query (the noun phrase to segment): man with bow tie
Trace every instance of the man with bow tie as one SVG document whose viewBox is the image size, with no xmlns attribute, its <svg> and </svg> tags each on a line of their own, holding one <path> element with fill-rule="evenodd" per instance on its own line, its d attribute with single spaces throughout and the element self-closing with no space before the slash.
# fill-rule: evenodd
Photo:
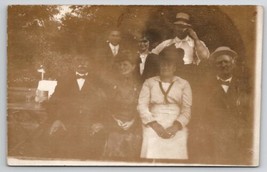
<svg viewBox="0 0 267 172">
<path fill-rule="evenodd" d="M 104 137 L 103 132 L 101 135 L 101 130 L 103 127 L 103 120 L 104 110 L 103 106 L 104 94 L 99 88 L 98 81 L 89 71 L 89 63 L 87 57 L 81 56 L 76 56 L 74 64 L 76 70 L 59 79 L 55 91 L 50 100 L 50 106 L 49 111 L 52 117 L 52 125 L 49 132 L 51 143 L 51 148 L 53 148 L 53 156 L 60 158 L 85 159 L 96 159 L 100 157 L 104 146 Z"/>
<path fill-rule="evenodd" d="M 215 72 L 211 75 L 210 79 L 205 79 L 206 85 L 203 89 L 203 106 L 205 109 L 201 120 L 199 121 L 198 130 L 202 131 L 203 137 L 198 139 L 203 140 L 204 150 L 202 155 L 202 159 L 206 159 L 206 163 L 227 164 L 244 164 L 248 163 L 245 158 L 249 158 L 248 150 L 251 145 L 251 137 L 250 133 L 252 132 L 251 123 L 252 121 L 250 116 L 248 98 L 248 88 L 246 88 L 247 84 L 244 82 L 244 78 L 238 78 L 237 75 L 238 72 L 235 67 L 238 54 L 228 47 L 223 46 L 218 48 L 212 53 L 210 58 L 214 63 Z"/>
</svg>

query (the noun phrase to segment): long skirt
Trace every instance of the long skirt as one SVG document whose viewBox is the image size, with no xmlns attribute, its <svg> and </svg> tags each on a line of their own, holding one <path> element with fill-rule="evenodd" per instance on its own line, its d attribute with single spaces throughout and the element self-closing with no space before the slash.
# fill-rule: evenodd
<svg viewBox="0 0 267 172">
<path fill-rule="evenodd" d="M 141 158 L 154 159 L 176 159 L 183 160 L 188 159 L 187 146 L 187 137 L 188 135 L 187 128 L 184 128 L 176 133 L 174 137 L 168 139 L 164 139 L 158 136 L 157 134 L 151 127 L 143 125 L 143 140 L 141 152 Z M 155 120 L 165 128 L 172 126 L 174 121 L 176 120 L 180 113 L 180 110 L 178 106 L 174 104 L 168 104 L 166 105 L 156 105 L 152 107 L 151 111 Z"/>
</svg>

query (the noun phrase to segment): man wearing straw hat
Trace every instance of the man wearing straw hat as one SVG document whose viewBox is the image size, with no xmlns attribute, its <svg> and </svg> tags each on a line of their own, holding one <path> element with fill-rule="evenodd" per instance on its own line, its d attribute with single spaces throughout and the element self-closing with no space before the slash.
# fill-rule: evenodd
<svg viewBox="0 0 267 172">
<path fill-rule="evenodd" d="M 203 141 L 207 151 L 203 153 L 202 157 L 207 158 L 207 162 L 219 164 L 242 164 L 249 163 L 243 158 L 248 158 L 248 148 L 250 147 L 251 119 L 249 115 L 250 113 L 248 109 L 248 91 L 247 86 L 242 79 L 237 77 L 237 71 L 235 67 L 236 59 L 238 58 L 238 54 L 233 50 L 228 47 L 223 46 L 218 48 L 212 53 L 210 58 L 214 63 L 215 71 L 212 75 L 209 80 L 206 80 L 207 85 L 203 90 L 203 101 L 205 105 L 205 112 L 202 117 L 203 121 L 199 121 L 199 128 L 205 128 L 202 134 L 204 134 Z M 204 100 L 205 95 L 207 99 Z"/>
<path fill-rule="evenodd" d="M 184 65 L 190 65 L 194 64 L 197 65 L 199 64 L 201 60 L 208 59 L 209 55 L 209 51 L 207 47 L 205 45 L 203 41 L 201 41 L 196 33 L 193 29 L 191 24 L 190 23 L 190 16 L 186 13 L 180 12 L 176 14 L 176 21 L 172 24 L 174 24 L 174 28 L 175 36 L 173 39 L 169 39 L 164 41 L 157 46 L 157 47 L 152 50 L 152 52 L 156 54 L 160 54 L 162 50 L 169 47 L 176 48 L 182 48 L 185 52 L 185 54 L 181 62 Z"/>
</svg>

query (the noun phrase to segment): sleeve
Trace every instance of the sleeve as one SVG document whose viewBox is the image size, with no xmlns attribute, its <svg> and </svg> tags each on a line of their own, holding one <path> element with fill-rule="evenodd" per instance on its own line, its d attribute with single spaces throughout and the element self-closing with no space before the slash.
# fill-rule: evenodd
<svg viewBox="0 0 267 172">
<path fill-rule="evenodd" d="M 190 86 L 188 82 L 186 82 L 184 86 L 182 97 L 181 112 L 177 119 L 178 123 L 179 121 L 184 128 L 189 122 L 191 117 L 192 96 L 192 91 Z"/>
<path fill-rule="evenodd" d="M 166 46 L 170 40 L 165 40 L 167 41 L 164 41 L 158 45 L 153 49 L 152 50 L 151 52 L 154 54 L 159 55 L 160 53 Z"/>
<path fill-rule="evenodd" d="M 151 98 L 150 94 L 151 90 L 149 86 L 149 80 L 146 80 L 141 90 L 139 97 L 137 109 L 139 113 L 143 124 L 147 124 L 153 121 L 155 121 L 154 117 L 153 117 L 151 112 L 149 110 L 150 98 Z"/>
<path fill-rule="evenodd" d="M 51 121 L 60 120 L 61 117 L 59 111 L 60 104 L 60 100 L 62 100 L 62 96 L 64 95 L 64 87 L 63 89 L 64 84 L 62 82 L 62 78 L 58 79 L 57 85 L 54 92 L 51 96 L 47 104 L 48 120 Z"/>
<path fill-rule="evenodd" d="M 107 97 L 104 91 L 100 88 L 95 88 L 94 93 L 89 96 L 93 96 L 89 99 L 93 100 L 90 102 L 88 102 L 88 107 L 92 108 L 91 109 L 91 116 L 90 120 L 94 122 L 95 123 L 99 123 L 106 124 L 106 123 L 108 119 L 107 115 L 109 110 L 107 107 L 108 103 Z"/>
<path fill-rule="evenodd" d="M 209 50 L 203 41 L 199 40 L 199 41 L 198 45 L 199 43 L 207 53 L 208 51 L 208 55 L 207 58 L 209 58 L 210 54 Z M 201 60 L 198 54 L 198 51 L 195 50 L 196 59 L 195 57 L 194 60 L 194 64 L 200 65 L 198 64 L 202 61 Z M 195 48 L 196 50 L 196 46 L 197 46 L 195 43 Z"/>
</svg>

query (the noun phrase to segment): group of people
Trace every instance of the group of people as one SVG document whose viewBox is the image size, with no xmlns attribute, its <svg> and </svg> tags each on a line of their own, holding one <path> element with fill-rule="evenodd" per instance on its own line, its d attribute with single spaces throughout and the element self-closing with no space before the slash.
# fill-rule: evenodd
<svg viewBox="0 0 267 172">
<path fill-rule="evenodd" d="M 176 20 L 173 24 L 175 33 L 174 38 L 166 40 L 150 51 L 150 38 L 144 34 L 138 40 L 138 52 L 134 53 L 126 49 L 120 43 L 122 33 L 118 30 L 111 30 L 108 41 L 105 45 L 98 47 L 92 57 L 76 56 L 74 65 L 76 66 L 75 71 L 59 79 L 54 93 L 48 103 L 49 124 L 48 139 L 45 143 L 53 157 L 63 158 L 78 159 L 133 161 L 158 161 L 173 160 L 179 162 L 193 162 L 225 164 L 245 163 L 243 157 L 250 145 L 249 135 L 250 131 L 247 99 L 248 95 L 241 78 L 235 77 L 235 66 L 238 55 L 235 51 L 223 45 L 210 54 L 209 50 L 193 29 L 190 22 L 190 15 L 181 12 L 176 14 Z"/>
</svg>

